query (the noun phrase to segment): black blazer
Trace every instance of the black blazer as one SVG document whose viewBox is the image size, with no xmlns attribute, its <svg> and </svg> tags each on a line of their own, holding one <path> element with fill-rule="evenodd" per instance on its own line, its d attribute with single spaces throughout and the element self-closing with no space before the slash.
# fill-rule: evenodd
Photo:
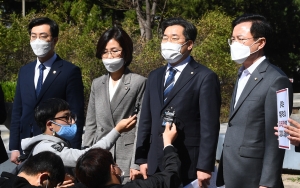
<svg viewBox="0 0 300 188">
<path fill-rule="evenodd" d="M 34 80 L 36 61 L 30 63 L 22 67 L 19 72 L 18 77 L 16 92 L 13 105 L 11 126 L 10 131 L 9 150 L 21 150 L 21 140 L 24 138 L 31 137 L 42 133 L 37 125 L 34 118 L 34 109 L 42 102 L 50 98 L 60 98 L 65 100 L 69 103 L 71 111 L 77 115 L 77 133 L 75 137 L 71 142 L 71 146 L 79 149 L 81 148 L 82 136 L 84 121 L 84 103 L 83 86 L 81 72 L 79 68 L 71 63 L 64 60 L 58 56 L 52 65 L 51 69 L 44 82 L 42 88 L 38 97 L 36 97 L 35 91 Z"/>
<path fill-rule="evenodd" d="M 221 96 L 220 95 L 220 84 L 217 75 L 212 71 L 206 67 L 197 63 L 192 57 L 191 60 L 186 66 L 176 82 L 165 104 L 163 101 L 163 91 L 165 74 L 167 66 L 159 68 L 151 72 L 147 80 L 145 92 L 142 106 L 137 138 L 136 155 L 136 164 L 148 163 L 148 171 L 149 175 L 154 174 L 158 167 L 162 171 L 163 143 L 162 134 L 164 131 L 164 127 L 162 127 L 162 115 L 167 107 L 173 107 L 176 112 L 176 121 L 178 136 L 173 145 L 178 149 L 179 158 L 182 162 L 181 174 L 184 185 L 197 178 L 196 171 L 198 169 L 209 171 L 214 171 L 215 157 L 218 138 L 220 125 L 219 121 Z"/>
</svg>

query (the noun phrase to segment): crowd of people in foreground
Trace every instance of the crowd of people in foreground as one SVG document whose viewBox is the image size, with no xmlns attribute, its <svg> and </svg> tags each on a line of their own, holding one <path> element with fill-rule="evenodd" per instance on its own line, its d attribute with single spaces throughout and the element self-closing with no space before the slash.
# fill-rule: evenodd
<svg viewBox="0 0 300 188">
<path fill-rule="evenodd" d="M 92 83 L 86 118 L 84 119 L 83 86 L 80 68 L 62 59 L 55 53 L 54 48 L 58 41 L 59 28 L 55 21 L 45 17 L 32 19 L 28 27 L 31 47 L 38 59 L 20 68 L 13 107 L 9 148 L 11 152 L 10 160 L 19 166 L 11 173 L 3 172 L 0 179 L 0 187 L 86 187 L 90 188 L 111 187 L 127 187 L 172 188 L 183 187 L 196 180 L 199 187 L 207 188 L 214 170 L 216 151 L 220 126 L 219 120 L 221 101 L 220 83 L 217 74 L 194 60 L 191 54 L 197 34 L 197 29 L 193 24 L 181 18 L 170 18 L 162 22 L 161 54 L 168 63 L 164 66 L 152 71 L 147 79 L 130 71 L 128 67 L 132 61 L 133 45 L 131 38 L 124 30 L 118 27 L 109 28 L 101 36 L 97 44 L 96 57 L 101 59 L 108 73 L 96 79 Z M 264 16 L 253 14 L 245 14 L 233 20 L 231 37 L 228 41 L 232 60 L 241 65 L 238 74 L 232 97 L 227 131 L 215 185 L 229 188 L 282 187 L 281 170 L 285 151 L 278 148 L 276 97 L 276 91 L 288 88 L 291 109 L 293 98 L 292 86 L 287 76 L 280 69 L 269 62 L 267 55 L 272 28 Z M 292 144 L 299 146 L 300 140 L 300 124 L 290 119 L 291 126 L 285 126 L 285 130 Z M 0 111 L 0 121 L 4 121 L 5 115 L 3 96 L 0 89 Z M 5 148 L 0 146 L 0 162 L 7 160 Z M 84 121 L 85 126 L 84 138 L 82 142 Z"/>
</svg>

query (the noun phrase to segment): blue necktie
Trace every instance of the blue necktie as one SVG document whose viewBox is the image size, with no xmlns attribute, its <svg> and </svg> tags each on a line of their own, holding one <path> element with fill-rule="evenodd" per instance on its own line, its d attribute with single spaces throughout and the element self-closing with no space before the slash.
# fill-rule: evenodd
<svg viewBox="0 0 300 188">
<path fill-rule="evenodd" d="M 43 82 L 43 71 L 47 68 L 42 64 L 39 65 L 39 71 L 40 69 L 39 74 L 39 76 L 36 88 L 36 96 L 38 97 L 39 94 L 41 90 Z"/>
<path fill-rule="evenodd" d="M 164 102 L 166 101 L 168 96 L 170 92 L 174 86 L 174 82 L 175 80 L 174 78 L 177 71 L 171 67 L 169 69 L 169 74 L 165 83 L 164 90 Z"/>
</svg>

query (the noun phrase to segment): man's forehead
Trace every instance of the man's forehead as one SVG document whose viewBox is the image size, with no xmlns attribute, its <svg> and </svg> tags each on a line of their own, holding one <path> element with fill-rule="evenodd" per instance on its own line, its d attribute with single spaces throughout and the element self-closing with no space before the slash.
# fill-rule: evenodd
<svg viewBox="0 0 300 188">
<path fill-rule="evenodd" d="M 242 35 L 251 34 L 250 31 L 252 24 L 252 22 L 243 22 L 238 24 L 234 27 L 233 31 L 233 35 L 237 35 L 235 36 Z"/>
<path fill-rule="evenodd" d="M 47 24 L 42 24 L 44 25 L 39 25 L 35 26 L 31 29 L 31 33 L 37 33 L 35 34 L 44 33 L 50 33 L 50 26 Z"/>
<path fill-rule="evenodd" d="M 183 27 L 180 25 L 171 25 L 173 26 L 169 26 L 165 29 L 164 34 L 165 35 L 183 35 L 184 27 Z"/>
</svg>

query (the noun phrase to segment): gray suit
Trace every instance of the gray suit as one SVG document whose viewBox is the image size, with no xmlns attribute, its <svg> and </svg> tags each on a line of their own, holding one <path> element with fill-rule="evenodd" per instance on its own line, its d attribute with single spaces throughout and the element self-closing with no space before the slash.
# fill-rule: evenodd
<svg viewBox="0 0 300 188">
<path fill-rule="evenodd" d="M 109 99 L 109 75 L 104 75 L 94 80 L 92 84 L 86 120 L 86 127 L 83 142 L 83 146 L 90 146 L 111 131 L 119 121 L 132 115 L 134 108 L 137 103 L 141 103 L 145 88 L 146 78 L 143 77 L 137 74 L 131 73 L 129 69 L 126 68 L 123 76 L 120 81 L 119 85 L 111 101 Z M 113 155 L 116 162 L 125 173 L 125 177 L 129 175 L 129 168 L 139 169 L 138 165 L 135 165 L 133 159 L 134 145 L 136 129 L 135 128 L 127 133 L 123 133 L 116 143 L 114 147 L 110 150 Z"/>
<path fill-rule="evenodd" d="M 273 127 L 277 125 L 277 106 L 276 91 L 285 88 L 289 88 L 290 112 L 292 107 L 293 95 L 292 85 L 284 73 L 278 68 L 271 64 L 265 59 L 254 71 L 251 75 L 234 109 L 234 106 L 237 83 L 232 97 L 229 121 L 224 143 L 223 152 L 218 173 L 217 185 L 221 185 L 224 180 L 226 188 L 258 188 L 260 185 L 275 188 L 282 186 L 281 177 L 281 171 L 285 150 L 279 149 L 277 137 L 275 136 Z"/>
</svg>

